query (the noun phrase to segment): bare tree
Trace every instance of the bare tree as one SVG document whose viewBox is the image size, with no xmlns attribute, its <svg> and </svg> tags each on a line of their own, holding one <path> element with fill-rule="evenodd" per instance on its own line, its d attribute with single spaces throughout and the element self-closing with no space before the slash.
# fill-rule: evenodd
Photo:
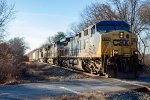
<svg viewBox="0 0 150 100">
<path fill-rule="evenodd" d="M 55 34 L 54 36 L 52 40 L 54 41 L 52 42 L 56 42 L 64 38 L 65 38 L 65 33 L 63 32 L 57 32 L 56 36 Z"/>
<path fill-rule="evenodd" d="M 49 36 L 44 44 L 43 43 L 40 47 L 46 46 L 52 44 L 54 42 L 56 42 L 66 37 L 66 34 L 63 32 L 56 32 L 58 33 L 53 36 Z"/>
<path fill-rule="evenodd" d="M 21 62 L 25 60 L 25 55 L 24 55 L 26 50 L 29 49 L 29 48 L 23 38 L 16 37 L 14 38 L 9 40 L 7 44 L 8 44 L 9 48 L 10 48 L 13 55 L 14 55 L 15 63 L 13 63 L 17 65 L 16 66 L 20 64 Z"/>
<path fill-rule="evenodd" d="M 29 49 L 29 48 L 23 38 L 16 37 L 12 39 L 11 38 L 8 42 L 8 45 L 11 50 L 14 54 L 14 56 L 15 54 L 19 61 L 18 62 L 19 64 L 21 60 L 22 60 L 26 50 Z"/>
<path fill-rule="evenodd" d="M 15 11 L 14 10 L 14 5 L 8 5 L 6 0 L 0 0 L 0 42 L 2 42 L 2 39 L 3 41 L 5 34 L 3 33 L 7 31 L 5 29 L 6 27 L 6 26 L 8 23 L 9 22 L 14 18 Z"/>
<path fill-rule="evenodd" d="M 141 0 L 111 0 L 111 2 L 109 3 L 102 4 L 98 2 L 94 3 L 93 3 L 89 6 L 87 6 L 81 14 L 81 23 L 79 24 L 83 24 L 81 26 L 85 28 L 94 23 L 98 21 L 105 20 L 119 20 L 127 22 L 131 25 L 131 32 L 135 34 L 142 32 L 140 31 L 144 29 L 145 29 L 145 24 L 147 27 L 147 23 L 142 23 L 145 22 L 145 21 L 149 23 L 147 20 L 149 20 L 148 13 L 144 14 L 146 13 L 142 13 L 144 9 L 147 13 L 148 11 L 149 7 L 150 4 L 146 2 L 141 2 Z M 145 19 L 145 15 L 147 16 Z M 141 13 L 139 13 L 140 11 Z"/>
<path fill-rule="evenodd" d="M 53 36 L 49 36 L 47 39 L 46 43 L 44 44 L 52 44 L 53 40 Z"/>
<path fill-rule="evenodd" d="M 19 71 L 17 67 L 19 66 L 17 66 L 18 64 L 16 63 L 17 59 L 15 56 L 16 56 L 10 48 L 8 44 L 6 43 L 1 43 L 0 46 L 0 83 L 5 82 L 9 80 L 10 81 L 16 79 L 16 75 L 17 76 L 19 75 Z"/>
<path fill-rule="evenodd" d="M 81 30 L 77 23 L 72 23 L 72 24 L 70 24 L 70 29 L 71 31 L 69 33 L 70 33 L 69 35 L 70 35 L 72 36 L 79 33 L 80 31 Z M 68 34 L 68 33 L 67 33 Z"/>
</svg>

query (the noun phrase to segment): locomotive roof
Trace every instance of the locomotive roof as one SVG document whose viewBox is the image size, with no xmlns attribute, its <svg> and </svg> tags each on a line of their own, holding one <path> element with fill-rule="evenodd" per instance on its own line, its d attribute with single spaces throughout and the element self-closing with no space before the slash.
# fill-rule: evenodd
<svg viewBox="0 0 150 100">
<path fill-rule="evenodd" d="M 96 24 L 96 25 L 101 26 L 125 26 L 129 27 L 129 24 L 123 21 L 117 21 L 111 20 L 107 20 L 105 21 L 101 21 L 97 23 Z"/>
</svg>

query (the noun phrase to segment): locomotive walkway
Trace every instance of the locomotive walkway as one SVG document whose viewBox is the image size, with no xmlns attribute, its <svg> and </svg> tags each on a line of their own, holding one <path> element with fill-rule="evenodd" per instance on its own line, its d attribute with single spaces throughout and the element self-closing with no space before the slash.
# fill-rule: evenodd
<svg viewBox="0 0 150 100">
<path fill-rule="evenodd" d="M 30 83 L 17 85 L 11 86 L 0 86 L 0 100 L 9 100 L 9 99 L 13 100 L 20 99 L 30 100 L 35 100 L 47 97 L 64 95 L 77 94 L 87 93 L 91 93 L 98 92 L 108 94 L 106 93 L 121 91 L 130 91 L 128 90 L 138 91 L 144 87 L 142 87 L 134 84 L 139 82 L 133 81 L 135 82 L 131 82 L 132 84 L 129 82 L 121 81 L 117 79 L 109 79 L 101 78 L 99 79 L 79 79 L 71 81 L 61 82 L 56 82 L 38 83 Z M 150 83 L 146 83 L 149 84 L 150 86 Z M 144 92 L 142 91 L 141 91 L 139 92 Z M 149 93 L 148 91 L 147 93 Z"/>
</svg>

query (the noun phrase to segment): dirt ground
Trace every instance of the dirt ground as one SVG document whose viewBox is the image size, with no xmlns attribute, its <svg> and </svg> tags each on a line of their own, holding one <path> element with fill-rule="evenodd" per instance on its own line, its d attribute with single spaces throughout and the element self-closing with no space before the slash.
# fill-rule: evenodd
<svg viewBox="0 0 150 100">
<path fill-rule="evenodd" d="M 23 76 L 23 78 L 22 76 L 19 80 L 19 83 L 37 82 L 49 82 L 53 81 L 51 82 L 58 81 L 67 81 L 77 79 L 89 78 L 90 77 L 82 74 L 81 74 L 73 72 L 69 70 L 65 70 L 64 68 L 61 68 L 50 65 L 39 63 L 30 63 L 27 67 L 25 72 Z"/>
</svg>

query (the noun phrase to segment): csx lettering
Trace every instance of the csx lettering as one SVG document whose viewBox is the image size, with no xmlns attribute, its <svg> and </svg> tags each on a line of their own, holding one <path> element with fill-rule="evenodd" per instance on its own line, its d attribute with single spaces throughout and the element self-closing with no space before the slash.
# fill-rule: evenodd
<svg viewBox="0 0 150 100">
<path fill-rule="evenodd" d="M 113 40 L 113 42 L 114 46 L 129 46 L 129 40 L 123 39 L 117 39 Z"/>
</svg>

